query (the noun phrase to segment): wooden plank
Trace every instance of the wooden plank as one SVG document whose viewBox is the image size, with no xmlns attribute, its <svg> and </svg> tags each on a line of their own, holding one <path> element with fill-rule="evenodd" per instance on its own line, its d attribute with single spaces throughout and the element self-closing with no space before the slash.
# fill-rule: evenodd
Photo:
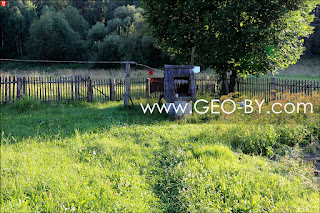
<svg viewBox="0 0 320 213">
<path fill-rule="evenodd" d="M 48 98 L 51 102 L 53 100 L 52 87 L 52 80 L 50 75 L 49 79 L 49 83 L 50 81 L 49 86 L 49 95 L 48 93 L 49 96 Z"/>
<path fill-rule="evenodd" d="M 128 63 L 126 63 L 125 68 L 125 88 L 124 101 L 124 105 L 129 105 L 130 89 L 130 64 Z"/>
<path fill-rule="evenodd" d="M 14 103 L 15 99 L 15 88 L 17 84 L 15 76 L 13 76 L 13 83 L 14 81 L 13 86 L 12 91 L 13 89 L 12 93 L 12 97 L 13 95 L 12 99 Z"/>
<path fill-rule="evenodd" d="M 45 94 L 44 100 L 47 101 L 47 84 L 49 83 L 46 83 L 45 82 L 44 89 L 44 96 Z M 45 76 L 46 82 L 48 81 L 48 80 L 47 76 L 46 78 Z"/>
<path fill-rule="evenodd" d="M 8 84 L 5 84 L 5 100 L 6 104 L 8 100 L 7 94 L 8 90 Z M 6 76 L 5 78 L 5 82 L 8 82 L 8 80 Z"/>
<path fill-rule="evenodd" d="M 78 99 L 78 76 L 75 76 L 75 99 Z"/>
<path fill-rule="evenodd" d="M 21 95 L 22 83 L 22 78 L 19 76 L 17 76 L 17 99 L 20 99 L 22 94 Z"/>
<path fill-rule="evenodd" d="M 57 90 L 58 94 L 57 93 L 58 96 L 58 100 L 62 99 L 61 98 L 60 91 L 60 87 L 61 77 L 59 77 L 57 83 L 57 88 L 58 92 Z"/>
<path fill-rule="evenodd" d="M 9 94 L 8 93 L 9 101 L 10 103 L 11 101 L 11 89 L 12 85 L 11 80 L 11 76 L 9 76 L 8 79 L 10 83 L 9 84 L 8 90 Z"/>
<path fill-rule="evenodd" d="M 24 76 L 22 80 L 23 80 L 22 92 L 24 96 L 26 93 L 26 79 Z"/>
<path fill-rule="evenodd" d="M 39 78 L 38 76 L 39 81 L 37 85 L 38 85 L 39 93 L 40 97 L 39 95 L 39 100 L 43 99 L 42 98 L 42 89 L 41 91 L 42 87 L 41 89 L 41 83 L 40 82 L 44 80 L 39 76 Z"/>
<path fill-rule="evenodd" d="M 92 100 L 92 94 L 91 81 L 90 76 L 86 76 L 87 91 L 87 101 L 92 102 L 93 98 Z"/>
<path fill-rule="evenodd" d="M 74 96 L 73 83 L 74 83 L 73 80 L 73 76 L 71 76 L 70 79 L 70 86 L 71 96 L 71 100 L 74 100 Z"/>
</svg>

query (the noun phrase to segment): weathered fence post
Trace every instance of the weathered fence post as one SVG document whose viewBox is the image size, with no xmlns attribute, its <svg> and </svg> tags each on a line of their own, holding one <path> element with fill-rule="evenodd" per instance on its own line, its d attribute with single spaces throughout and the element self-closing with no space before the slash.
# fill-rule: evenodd
<svg viewBox="0 0 320 213">
<path fill-rule="evenodd" d="M 22 94 L 21 95 L 22 85 L 22 78 L 19 76 L 17 76 L 17 99 L 20 99 Z"/>
<path fill-rule="evenodd" d="M 115 100 L 116 99 L 115 95 L 116 85 L 115 79 L 110 79 L 110 101 Z"/>
<path fill-rule="evenodd" d="M 71 100 L 74 100 L 74 93 L 73 80 L 73 76 L 71 76 L 70 79 L 71 95 Z"/>
<path fill-rule="evenodd" d="M 147 98 L 149 98 L 151 94 L 150 91 L 150 78 L 147 78 L 146 81 L 146 94 Z"/>
<path fill-rule="evenodd" d="M 27 78 L 23 77 L 22 82 L 22 86 L 23 90 L 22 88 L 23 93 L 21 94 L 25 95 L 26 93 L 26 79 Z"/>
<path fill-rule="evenodd" d="M 271 98 L 272 102 L 274 100 L 276 100 L 276 79 L 277 78 L 273 77 L 271 79 Z"/>
<path fill-rule="evenodd" d="M 87 101 L 92 102 L 93 100 L 92 88 L 90 76 L 86 76 L 87 90 Z"/>
<path fill-rule="evenodd" d="M 129 105 L 130 89 L 130 63 L 126 63 L 126 67 L 125 82 L 125 87 L 126 91 L 125 89 L 124 100 L 124 105 L 127 105 L 125 106 Z"/>
</svg>

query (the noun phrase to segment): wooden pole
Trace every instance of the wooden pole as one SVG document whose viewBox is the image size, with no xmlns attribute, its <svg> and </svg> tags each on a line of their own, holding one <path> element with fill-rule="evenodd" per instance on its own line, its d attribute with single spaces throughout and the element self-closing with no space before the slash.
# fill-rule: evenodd
<svg viewBox="0 0 320 213">
<path fill-rule="evenodd" d="M 194 65 L 195 49 L 195 45 L 193 48 L 192 46 L 191 55 L 191 64 L 189 65 Z"/>
<path fill-rule="evenodd" d="M 22 82 L 23 83 L 22 86 L 23 89 L 22 89 L 24 96 L 26 93 L 26 79 L 27 78 L 23 77 Z"/>
<path fill-rule="evenodd" d="M 273 76 L 271 79 L 271 100 L 275 100 L 276 98 L 276 80 Z"/>
<path fill-rule="evenodd" d="M 124 96 L 124 105 L 127 106 L 129 105 L 130 88 L 130 63 L 126 63 L 126 67 L 125 82 L 125 86 L 126 90 Z"/>
<path fill-rule="evenodd" d="M 71 100 L 74 100 L 74 89 L 73 82 L 74 84 L 73 80 L 73 76 L 71 76 L 70 79 L 70 85 L 71 89 L 70 87 L 71 91 Z"/>
<path fill-rule="evenodd" d="M 17 99 L 20 99 L 22 94 L 21 95 L 22 85 L 22 78 L 19 76 L 17 76 Z"/>
<path fill-rule="evenodd" d="M 115 94 L 116 88 L 116 84 L 115 79 L 110 79 L 110 101 L 115 100 L 116 99 Z"/>
<path fill-rule="evenodd" d="M 88 102 L 92 102 L 92 88 L 90 76 L 88 76 L 86 77 L 87 87 L 87 98 Z"/>
<path fill-rule="evenodd" d="M 146 94 L 147 98 L 149 98 L 151 94 L 150 93 L 150 78 L 147 78 L 146 81 Z"/>
</svg>

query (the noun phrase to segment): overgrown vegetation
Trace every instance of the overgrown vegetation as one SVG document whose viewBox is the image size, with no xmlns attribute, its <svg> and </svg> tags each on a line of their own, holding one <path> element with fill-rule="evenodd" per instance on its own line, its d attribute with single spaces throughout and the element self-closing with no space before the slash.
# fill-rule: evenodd
<svg viewBox="0 0 320 213">
<path fill-rule="evenodd" d="M 301 151 L 309 147 L 313 143 L 317 144 L 311 152 L 319 153 L 319 137 L 320 105 L 318 96 L 299 99 L 299 101 L 312 101 L 315 106 L 314 114 L 271 115 L 255 113 L 247 116 L 240 112 L 232 115 L 195 115 L 180 121 L 174 121 L 169 117 L 157 114 L 151 115 L 144 115 L 139 107 L 124 108 L 121 102 L 97 103 L 87 103 L 81 102 L 42 104 L 35 110 L 30 108 L 22 112 L 16 111 L 14 105 L 1 106 L 2 127 L 1 148 L 1 211 L 25 212 L 30 211 L 114 211 L 151 212 L 162 211 L 166 212 L 209 211 L 238 212 L 242 211 L 295 212 L 301 211 L 312 212 L 319 212 L 319 183 L 313 175 L 313 167 L 301 159 Z M 133 100 L 137 104 L 148 100 Z"/>
</svg>

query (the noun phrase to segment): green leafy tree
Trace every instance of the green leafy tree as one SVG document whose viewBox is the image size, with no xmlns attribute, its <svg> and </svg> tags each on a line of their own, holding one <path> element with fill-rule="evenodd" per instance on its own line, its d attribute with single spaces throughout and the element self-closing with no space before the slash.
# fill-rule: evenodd
<svg viewBox="0 0 320 213">
<path fill-rule="evenodd" d="M 107 29 L 109 34 L 114 33 L 115 33 L 122 36 L 123 37 L 127 37 L 131 34 L 135 32 L 141 34 L 143 34 L 142 33 L 144 29 L 144 24 L 140 24 L 144 21 L 142 17 L 142 9 L 140 8 L 136 8 L 136 7 L 132 5 L 128 5 L 126 6 L 122 6 L 114 10 L 113 19 L 109 20 L 107 23 Z"/>
<path fill-rule="evenodd" d="M 36 7 L 36 11 L 37 11 L 39 15 L 44 14 L 45 13 L 42 13 L 43 8 L 47 7 L 48 8 L 52 7 L 53 8 L 57 10 L 61 10 L 69 5 L 74 1 L 72 0 L 32 0 Z"/>
<path fill-rule="evenodd" d="M 100 22 L 98 22 L 89 30 L 88 35 L 88 41 L 90 41 L 92 43 L 98 42 L 102 42 L 105 37 L 107 34 L 107 30 L 104 24 Z"/>
<path fill-rule="evenodd" d="M 239 74 L 243 75 L 265 73 L 289 66 L 297 61 L 304 50 L 303 43 L 303 38 L 309 36 L 312 32 L 310 25 L 314 16 L 309 14 L 315 6 L 316 0 L 270 0 L 258 1 L 242 0 L 192 1 L 184 0 L 178 1 L 164 0 L 160 1 L 154 0 L 143 0 L 143 7 L 145 10 L 145 17 L 152 35 L 160 41 L 164 48 L 168 50 L 181 63 L 189 63 L 191 50 L 195 47 L 195 62 L 203 66 L 210 66 L 220 74 L 223 81 L 222 88 L 222 93 L 234 92 L 237 75 Z M 228 71 L 232 73 L 229 86 L 226 80 Z"/>
<path fill-rule="evenodd" d="M 107 30 L 103 22 L 98 22 L 89 30 L 87 38 L 87 49 L 91 51 L 90 52 L 89 54 L 91 59 L 93 60 L 99 57 L 97 56 L 99 46 L 103 41 L 107 34 Z"/>
<path fill-rule="evenodd" d="M 82 58 L 83 48 L 83 42 L 81 41 L 79 33 L 75 32 L 70 26 L 64 15 L 59 12 L 56 13 L 49 11 L 41 16 L 39 20 L 34 21 L 30 27 L 30 37 L 27 43 L 29 57 L 39 59 L 63 60 L 78 59 Z"/>
<path fill-rule="evenodd" d="M 119 35 L 115 34 L 109 34 L 111 35 L 107 35 L 101 44 L 99 45 L 98 50 L 98 54 L 99 60 L 114 61 L 120 61 L 121 59 L 121 55 L 119 51 L 119 47 L 121 43 L 121 39 Z"/>
<path fill-rule="evenodd" d="M 137 8 L 133 5 L 128 5 L 119 7 L 114 11 L 112 19 L 107 22 L 106 32 L 107 34 L 102 43 L 100 39 L 92 39 L 95 31 L 100 37 L 101 32 L 105 32 L 102 25 L 96 26 L 93 27 L 89 34 L 88 39 L 90 41 L 94 40 L 96 45 L 99 47 L 98 56 L 98 60 L 111 60 L 111 59 L 136 61 L 154 66 L 158 66 L 165 61 L 168 61 L 168 55 L 162 53 L 160 49 L 155 46 L 155 40 L 151 36 L 145 35 L 145 22 L 142 15 L 143 11 L 141 8 Z M 93 44 L 93 52 L 95 52 L 95 46 Z M 112 49 L 112 54 L 109 53 Z"/>
<path fill-rule="evenodd" d="M 113 17 L 113 13 L 115 9 L 121 6 L 130 5 L 134 5 L 138 6 L 140 5 L 140 1 L 132 0 L 120 0 L 122 1 L 116 0 L 88 0 L 84 1 L 74 1 L 72 2 L 75 7 L 81 10 L 84 17 L 89 23 L 89 27 L 95 25 L 95 23 L 100 22 L 106 24 L 108 20 L 112 19 Z"/>
<path fill-rule="evenodd" d="M 311 54 L 316 55 L 320 55 L 320 5 L 318 5 L 316 9 L 315 8 L 314 13 L 316 17 L 312 23 L 313 24 L 311 25 L 315 27 L 314 32 L 306 42 L 306 46 Z"/>
<path fill-rule="evenodd" d="M 29 27 L 31 24 L 32 20 L 36 17 L 35 6 L 32 1 L 25 1 L 19 0 L 10 2 L 4 7 L 0 7 L 0 11 L 1 23 L 0 25 L 1 29 L 1 48 L 5 50 L 6 52 L 1 51 L 1 55 L 5 57 L 8 56 L 12 56 L 11 52 L 15 52 L 17 56 L 18 55 L 22 55 L 24 52 L 24 44 L 28 37 L 29 36 L 28 31 Z"/>
<path fill-rule="evenodd" d="M 88 31 L 88 23 L 82 16 L 77 8 L 70 6 L 68 6 L 61 10 L 62 14 L 63 13 L 72 29 L 80 34 L 82 39 L 85 39 L 87 35 Z"/>
</svg>

